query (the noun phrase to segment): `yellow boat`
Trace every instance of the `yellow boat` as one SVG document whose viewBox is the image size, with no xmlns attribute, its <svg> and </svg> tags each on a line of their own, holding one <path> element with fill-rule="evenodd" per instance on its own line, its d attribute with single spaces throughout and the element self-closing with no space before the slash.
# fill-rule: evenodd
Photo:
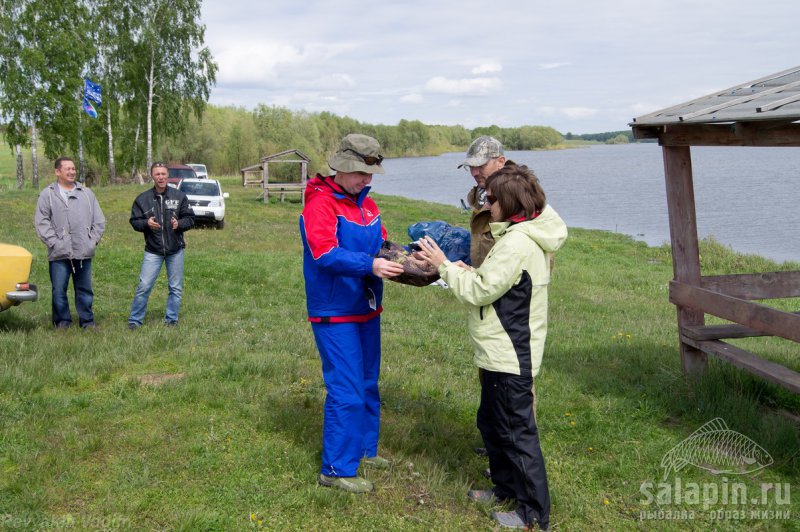
<svg viewBox="0 0 800 532">
<path fill-rule="evenodd" d="M 0 312 L 26 301 L 35 301 L 38 297 L 37 286 L 28 283 L 33 255 L 24 248 L 10 244 L 0 243 Z"/>
</svg>

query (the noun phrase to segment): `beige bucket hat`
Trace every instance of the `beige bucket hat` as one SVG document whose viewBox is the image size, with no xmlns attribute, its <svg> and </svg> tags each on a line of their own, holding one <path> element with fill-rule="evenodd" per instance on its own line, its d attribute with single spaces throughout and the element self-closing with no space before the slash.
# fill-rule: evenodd
<svg viewBox="0 0 800 532">
<path fill-rule="evenodd" d="M 381 165 L 383 157 L 380 153 L 380 145 L 377 140 L 369 136 L 361 134 L 349 134 L 342 139 L 339 149 L 327 159 L 329 167 L 335 171 L 346 172 L 362 172 L 372 174 L 383 174 L 384 170 Z"/>
</svg>

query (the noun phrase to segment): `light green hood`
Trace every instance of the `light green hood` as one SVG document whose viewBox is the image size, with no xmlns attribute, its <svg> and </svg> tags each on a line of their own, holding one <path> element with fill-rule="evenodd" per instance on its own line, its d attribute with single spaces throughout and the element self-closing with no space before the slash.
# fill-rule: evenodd
<svg viewBox="0 0 800 532">
<path fill-rule="evenodd" d="M 533 220 L 519 223 L 501 222 L 494 222 L 489 225 L 495 241 L 508 232 L 520 232 L 526 235 L 548 253 L 554 252 L 562 246 L 568 235 L 566 224 L 551 206 L 546 205 L 539 216 Z"/>
</svg>

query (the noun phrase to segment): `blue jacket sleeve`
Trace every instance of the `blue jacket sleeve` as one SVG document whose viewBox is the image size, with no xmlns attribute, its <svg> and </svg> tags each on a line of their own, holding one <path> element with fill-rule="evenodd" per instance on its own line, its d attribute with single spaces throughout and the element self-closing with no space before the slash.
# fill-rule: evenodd
<svg viewBox="0 0 800 532">
<path fill-rule="evenodd" d="M 374 257 L 366 251 L 350 250 L 342 248 L 339 244 L 337 234 L 338 222 L 336 214 L 330 205 L 323 201 L 315 201 L 305 209 L 302 217 L 306 243 L 308 249 L 317 266 L 326 271 L 340 275 L 359 277 L 372 275 L 372 266 Z"/>
</svg>

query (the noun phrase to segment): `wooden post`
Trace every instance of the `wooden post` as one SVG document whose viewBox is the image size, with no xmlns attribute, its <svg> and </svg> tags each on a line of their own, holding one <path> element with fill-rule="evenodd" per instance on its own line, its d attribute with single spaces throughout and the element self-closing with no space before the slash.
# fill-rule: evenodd
<svg viewBox="0 0 800 532">
<path fill-rule="evenodd" d="M 301 164 L 301 169 L 300 182 L 302 186 L 301 189 L 300 200 L 301 198 L 301 205 L 304 205 L 305 193 L 305 187 L 307 180 L 307 161 L 302 161 Z"/>
<path fill-rule="evenodd" d="M 702 286 L 696 216 L 690 148 L 686 146 L 678 147 L 662 146 L 664 160 L 667 202 L 668 206 L 674 277 L 676 281 L 698 287 Z M 683 327 L 704 325 L 704 312 L 677 305 L 677 317 L 682 367 L 685 374 L 703 371 L 707 366 L 707 354 L 683 342 L 681 336 Z"/>
<path fill-rule="evenodd" d="M 263 166 L 262 175 L 263 203 L 269 203 L 269 191 L 268 187 L 269 177 L 269 170 L 267 161 L 262 161 Z"/>
</svg>

